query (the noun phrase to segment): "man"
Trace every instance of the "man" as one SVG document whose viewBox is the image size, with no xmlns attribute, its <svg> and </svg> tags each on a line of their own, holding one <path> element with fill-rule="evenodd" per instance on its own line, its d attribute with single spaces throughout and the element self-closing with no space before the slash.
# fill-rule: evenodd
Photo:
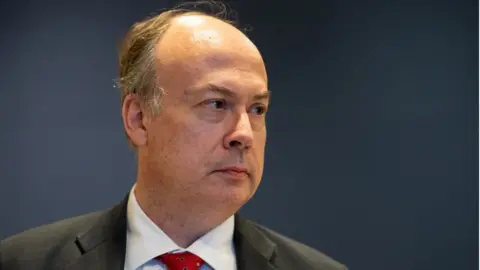
<svg viewBox="0 0 480 270">
<path fill-rule="evenodd" d="M 0 270 L 59 269 L 70 270 L 83 269 L 166 269 L 265 270 L 269 269 L 324 270 L 347 269 L 343 265 L 317 251 L 239 216 L 237 212 L 254 194 L 262 178 L 266 137 L 265 117 L 269 104 L 266 70 L 261 55 L 253 43 L 238 29 L 220 18 L 200 12 L 181 10 L 170 10 L 133 26 L 126 38 L 120 57 L 120 76 L 119 85 L 122 91 L 122 115 L 125 131 L 138 156 L 138 172 L 136 184 L 124 201 L 109 210 L 92 213 L 32 229 L 3 241 L 0 247 Z"/>
</svg>

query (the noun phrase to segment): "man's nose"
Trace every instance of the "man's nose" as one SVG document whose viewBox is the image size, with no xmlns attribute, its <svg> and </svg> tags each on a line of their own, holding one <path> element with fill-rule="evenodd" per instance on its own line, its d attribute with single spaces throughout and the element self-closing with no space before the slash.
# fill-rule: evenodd
<svg viewBox="0 0 480 270">
<path fill-rule="evenodd" d="M 242 150 L 247 149 L 251 147 L 253 142 L 253 133 L 250 120 L 248 113 L 245 112 L 239 115 L 235 122 L 231 131 L 225 138 L 224 143 L 224 147 L 228 149 L 231 148 L 237 148 Z"/>
</svg>

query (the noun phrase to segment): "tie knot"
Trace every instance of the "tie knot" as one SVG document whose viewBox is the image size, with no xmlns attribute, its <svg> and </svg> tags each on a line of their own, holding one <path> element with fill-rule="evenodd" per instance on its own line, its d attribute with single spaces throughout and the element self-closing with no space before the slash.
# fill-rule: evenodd
<svg viewBox="0 0 480 270">
<path fill-rule="evenodd" d="M 156 258 L 167 266 L 168 270 L 198 270 L 204 262 L 201 258 L 189 252 L 183 252 L 181 253 L 166 253 Z"/>
</svg>

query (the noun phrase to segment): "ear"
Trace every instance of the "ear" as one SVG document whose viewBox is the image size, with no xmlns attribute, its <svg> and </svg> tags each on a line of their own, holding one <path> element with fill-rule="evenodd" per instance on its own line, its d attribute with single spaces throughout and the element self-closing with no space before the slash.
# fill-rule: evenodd
<svg viewBox="0 0 480 270">
<path fill-rule="evenodd" d="M 133 144 L 137 147 L 145 146 L 147 142 L 147 134 L 144 122 L 147 119 L 143 119 L 148 115 L 143 111 L 143 107 L 140 99 L 137 95 L 133 94 L 128 94 L 125 98 L 122 105 L 122 115 L 125 132 Z"/>
</svg>

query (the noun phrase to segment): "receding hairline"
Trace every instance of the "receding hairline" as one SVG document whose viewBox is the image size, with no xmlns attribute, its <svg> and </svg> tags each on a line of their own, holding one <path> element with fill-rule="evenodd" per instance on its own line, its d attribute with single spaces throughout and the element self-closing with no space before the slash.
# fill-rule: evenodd
<svg viewBox="0 0 480 270">
<path fill-rule="evenodd" d="M 192 10 L 177 8 L 179 9 L 175 9 L 167 10 L 163 12 L 156 16 L 157 17 L 163 14 L 169 14 L 168 18 L 165 22 L 165 31 L 161 34 L 162 38 L 174 25 L 179 20 L 185 17 L 204 17 L 208 19 L 212 19 L 219 22 L 223 23 L 228 26 L 232 27 L 232 30 L 236 30 L 246 36 L 244 32 L 236 25 L 236 20 L 230 20 L 225 17 L 225 18 L 220 14 L 210 14 L 206 12 L 199 10 Z"/>
<path fill-rule="evenodd" d="M 155 57 L 151 55 L 159 43 L 170 29 L 175 20 L 180 17 L 197 15 L 198 16 L 204 16 L 218 20 L 231 25 L 238 29 L 235 25 L 236 22 L 222 17 L 222 13 L 218 14 L 210 14 L 200 10 L 191 10 L 179 8 L 173 8 L 175 9 L 165 10 L 155 15 L 150 16 L 132 25 L 124 37 L 119 47 L 119 77 L 117 81 L 117 86 L 121 89 L 125 88 L 131 82 L 129 77 L 139 72 L 133 69 L 138 68 L 142 62 L 146 61 L 148 57 Z M 122 99 L 125 95 L 124 92 Z"/>
<path fill-rule="evenodd" d="M 256 54 L 261 55 L 260 51 L 246 33 L 234 25 L 220 18 L 210 16 L 212 15 L 195 12 L 190 13 L 180 14 L 171 19 L 161 36 L 156 40 L 155 49 L 157 59 L 166 59 L 161 56 L 169 56 L 173 51 L 182 50 L 188 54 L 197 46 L 204 47 L 200 44 L 214 44 L 217 37 L 221 40 L 220 44 L 224 42 L 230 42 L 234 45 L 244 44 L 254 50 Z M 166 49 L 166 55 L 163 55 L 163 49 Z M 197 43 L 197 41 L 204 41 L 207 43 Z M 193 18 L 190 20 L 183 20 L 189 17 Z M 199 20 L 194 19 L 199 17 Z"/>
</svg>

